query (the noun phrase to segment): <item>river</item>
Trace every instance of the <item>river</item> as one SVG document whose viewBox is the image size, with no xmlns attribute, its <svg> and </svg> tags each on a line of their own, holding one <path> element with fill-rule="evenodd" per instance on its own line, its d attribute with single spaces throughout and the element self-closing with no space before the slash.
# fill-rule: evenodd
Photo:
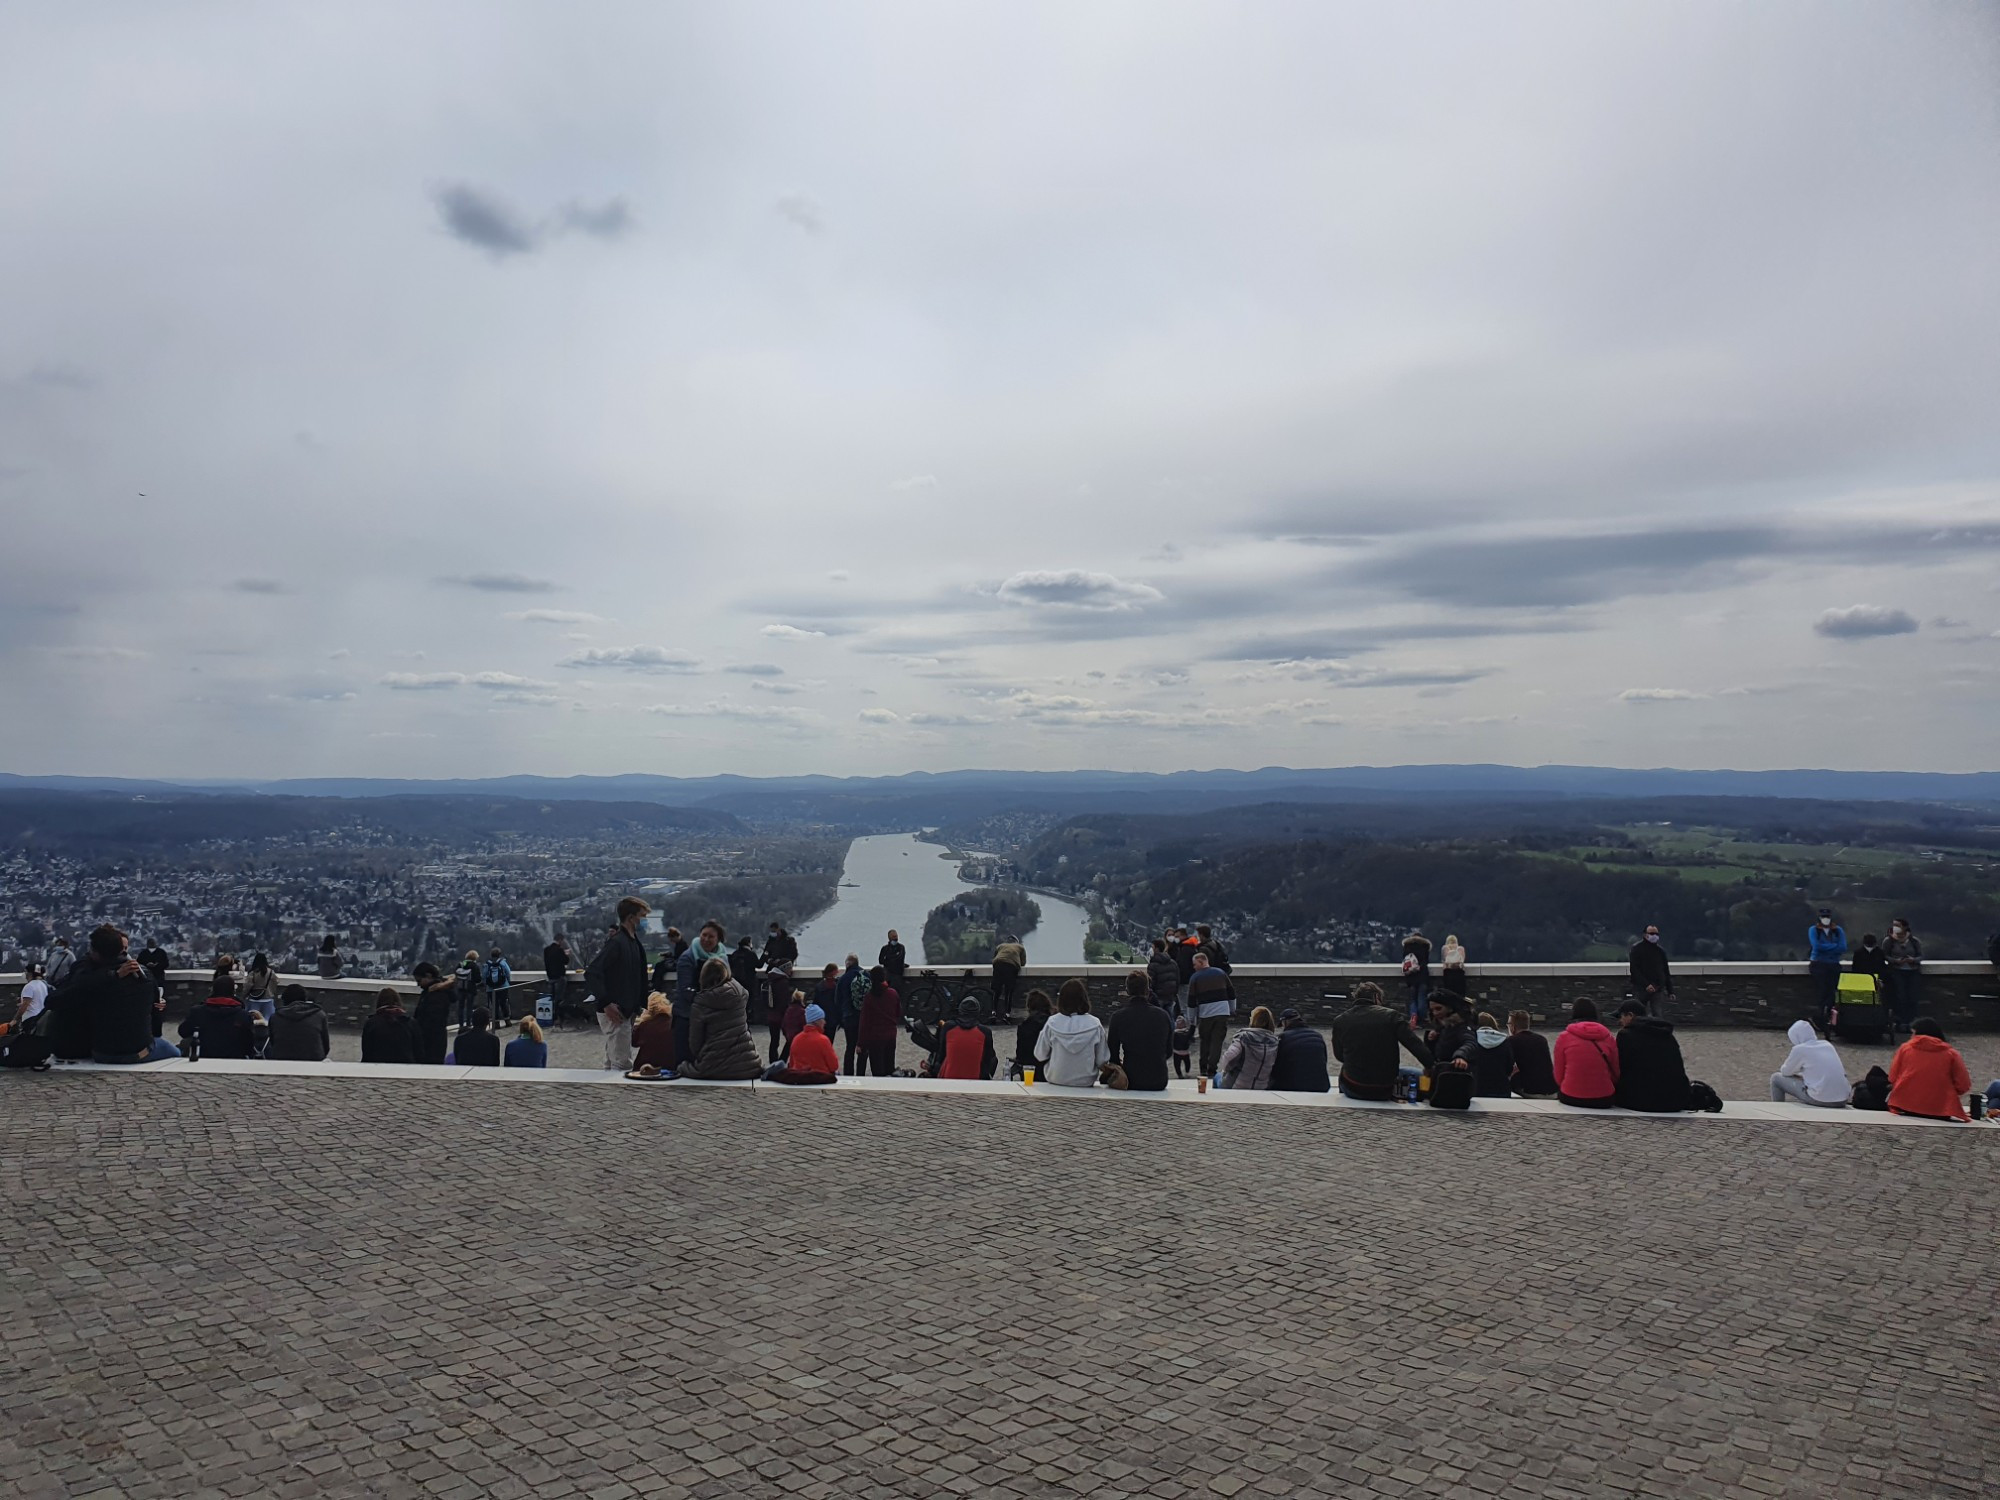
<svg viewBox="0 0 2000 1500">
<path fill-rule="evenodd" d="M 805 924 L 796 935 L 801 948 L 801 971 L 829 962 L 841 962 L 849 951 L 872 963 L 890 928 L 895 928 L 906 946 L 912 967 L 929 962 L 923 950 L 922 927 L 930 909 L 974 887 L 960 879 L 956 862 L 944 858 L 938 845 L 921 842 L 915 833 L 856 837 L 847 853 L 835 904 Z M 1089 919 L 1083 907 L 1037 892 L 1030 893 L 1043 912 L 1039 926 L 1020 935 L 1031 964 L 1081 965 Z"/>
</svg>

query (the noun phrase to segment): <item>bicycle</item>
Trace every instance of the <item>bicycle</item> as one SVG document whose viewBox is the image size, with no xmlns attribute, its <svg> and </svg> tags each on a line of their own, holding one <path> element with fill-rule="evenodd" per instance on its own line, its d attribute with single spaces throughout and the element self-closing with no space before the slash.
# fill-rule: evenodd
<svg viewBox="0 0 2000 1500">
<path fill-rule="evenodd" d="M 991 1020 L 993 998 L 990 990 L 979 985 L 970 970 L 965 970 L 956 985 L 933 970 L 918 970 L 917 984 L 913 986 L 904 1006 L 906 1020 L 927 1028 L 956 1019 L 962 1002 L 969 998 L 978 1002 L 981 1020 Z"/>
</svg>

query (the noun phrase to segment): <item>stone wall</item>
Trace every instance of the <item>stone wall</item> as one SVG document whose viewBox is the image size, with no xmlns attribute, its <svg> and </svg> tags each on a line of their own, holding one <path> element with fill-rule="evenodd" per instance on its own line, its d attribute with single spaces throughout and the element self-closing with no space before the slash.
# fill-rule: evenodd
<svg viewBox="0 0 2000 1500">
<path fill-rule="evenodd" d="M 1676 996 L 1663 1010 L 1668 1018 L 1684 1026 L 1780 1030 L 1814 1010 L 1814 992 L 1804 964 L 1739 963 L 1680 966 L 1676 971 Z M 1467 987 L 1474 1004 L 1501 1017 L 1514 1008 L 1528 1009 L 1538 1026 L 1565 1019 L 1575 999 L 1588 996 L 1608 1013 L 1630 993 L 1623 965 L 1496 965 L 1472 966 Z M 1379 983 L 1393 1003 L 1404 995 L 1399 971 L 1386 965 L 1238 965 L 1232 973 L 1241 1006 L 1296 1007 L 1320 1025 L 1344 1008 L 1355 985 L 1367 978 Z M 1934 1016 L 1947 1031 L 2000 1031 L 2000 980 L 1985 963 L 1939 962 L 1926 966 L 1921 1012 Z M 408 980 L 321 980 L 314 976 L 286 976 L 284 982 L 301 984 L 323 1005 L 334 1025 L 358 1026 L 374 1010 L 376 993 L 388 983 L 413 1003 L 416 988 Z M 1052 994 L 1066 977 L 1084 977 L 1097 1013 L 1108 1015 L 1121 1001 L 1128 966 L 1099 965 L 1076 969 L 1030 967 L 1021 980 L 1021 993 L 1038 986 Z M 168 983 L 168 1017 L 176 1020 L 207 993 L 208 975 L 202 971 L 172 971 Z M 536 977 L 512 988 L 510 1009 L 516 1019 L 530 1010 L 542 984 Z M 991 971 L 980 966 L 941 970 L 954 984 L 966 975 L 984 987 Z M 23 976 L 0 974 L 0 996 L 10 1013 Z"/>
</svg>

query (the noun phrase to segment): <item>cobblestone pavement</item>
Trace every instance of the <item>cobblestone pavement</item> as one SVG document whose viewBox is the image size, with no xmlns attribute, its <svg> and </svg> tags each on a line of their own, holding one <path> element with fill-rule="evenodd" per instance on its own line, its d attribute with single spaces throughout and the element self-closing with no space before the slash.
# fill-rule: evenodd
<svg viewBox="0 0 2000 1500">
<path fill-rule="evenodd" d="M 2000 1391 L 1992 1374 L 1998 1193 L 1989 1143 L 1947 1131 L 1829 1131 L 1753 1123 L 1662 1132 L 1657 1123 L 1325 1111 L 1121 1108 L 1100 1103 L 682 1089 L 475 1088 L 426 1081 L 0 1076 L 0 1157 L 9 1165 L 0 1301 L 0 1493 L 11 1497 L 364 1496 L 1277 1496 L 1982 1496 L 2000 1489 Z"/>
<path fill-rule="evenodd" d="M 1785 1037 L 1779 1032 L 1716 1029 L 1678 1031 L 1690 1075 L 1712 1084 L 1725 1099 L 1767 1100 L 1768 1080 L 1790 1050 Z M 559 1067 L 601 1067 L 603 1058 L 602 1041 L 594 1032 L 550 1031 L 551 1065 Z M 1976 1088 L 2000 1077 L 2000 1034 L 1956 1034 L 1951 1040 L 1966 1057 Z M 1857 1082 L 1873 1064 L 1887 1066 L 1892 1048 L 1838 1043 L 1851 1078 Z M 359 1061 L 359 1031 L 335 1032 L 333 1057 L 348 1061 Z M 1002 1028 L 995 1038 L 1003 1067 L 1013 1054 L 1011 1029 Z M 899 1047 L 898 1065 L 913 1069 L 921 1059 L 906 1037 Z"/>
</svg>

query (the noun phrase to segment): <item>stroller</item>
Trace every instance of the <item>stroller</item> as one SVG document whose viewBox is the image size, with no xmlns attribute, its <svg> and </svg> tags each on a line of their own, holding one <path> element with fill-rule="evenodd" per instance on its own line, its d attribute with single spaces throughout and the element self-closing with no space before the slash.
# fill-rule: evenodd
<svg viewBox="0 0 2000 1500">
<path fill-rule="evenodd" d="M 1841 1040 L 1864 1043 L 1880 1043 L 1889 1029 L 1891 1019 L 1889 1008 L 1884 1002 L 1877 977 L 1871 974 L 1847 972 L 1839 976 L 1833 1031 Z"/>
</svg>

